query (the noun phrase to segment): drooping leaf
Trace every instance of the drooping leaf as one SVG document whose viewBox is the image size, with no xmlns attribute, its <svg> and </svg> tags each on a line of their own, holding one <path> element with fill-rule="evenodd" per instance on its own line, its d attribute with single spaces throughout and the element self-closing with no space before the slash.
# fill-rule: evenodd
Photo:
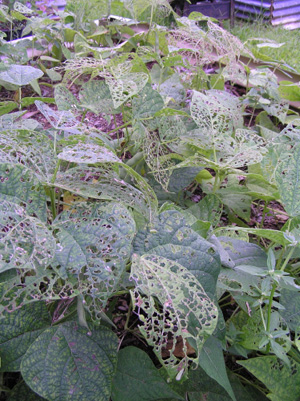
<svg viewBox="0 0 300 401">
<path fill-rule="evenodd" d="M 43 75 L 43 72 L 39 69 L 29 66 L 24 66 L 15 64 L 11 64 L 5 71 L 1 71 L 0 74 L 0 80 L 18 86 L 23 86 L 28 84 L 32 81 L 39 78 Z"/>
<path fill-rule="evenodd" d="M 0 200 L 0 248 L 1 252 L 0 261 L 0 271 L 3 272 L 6 270 L 19 268 L 28 270 L 46 267 L 50 264 L 54 256 L 56 245 L 55 240 L 50 230 L 38 219 L 27 214 L 25 209 L 21 206 L 12 202 L 5 200 Z"/>
<path fill-rule="evenodd" d="M 120 204 L 114 203 L 106 203 L 90 204 L 85 203 L 76 205 L 70 209 L 60 214 L 53 223 L 59 243 L 56 249 L 56 260 L 63 274 L 70 278 L 75 277 L 78 282 L 80 291 L 87 297 L 86 306 L 90 308 L 91 313 L 97 314 L 97 308 L 94 303 L 105 304 L 117 286 L 120 280 L 131 252 L 131 245 L 135 231 L 135 223 L 126 208 Z"/>
<path fill-rule="evenodd" d="M 35 340 L 39 336 L 41 332 L 50 326 L 51 322 L 50 316 L 44 302 L 36 302 L 31 305 L 27 305 L 17 311 L 10 313 L 5 313 L 0 320 L 0 349 L 1 365 L 0 370 L 5 372 L 18 371 L 20 370 L 20 364 L 23 356 L 29 347 Z"/>
<path fill-rule="evenodd" d="M 187 341 L 194 349 L 198 356 L 205 341 L 212 334 L 216 327 L 218 318 L 218 309 L 210 299 L 197 279 L 184 267 L 177 262 L 154 254 L 147 254 L 141 257 L 134 254 L 130 280 L 134 280 L 136 287 L 132 294 L 134 305 L 141 321 L 140 330 L 164 367 L 166 368 L 170 377 L 179 379 L 187 370 L 190 364 L 197 366 L 197 358 L 190 356 L 187 350 Z M 176 346 L 180 346 L 182 353 L 180 361 L 175 355 Z"/>
<path fill-rule="evenodd" d="M 130 346 L 121 350 L 118 354 L 118 360 L 116 374 L 114 378 L 112 392 L 112 401 L 156 401 L 161 398 L 171 398 L 179 400 L 183 400 L 183 398 L 174 391 L 171 388 L 163 378 L 158 370 L 154 365 L 149 356 L 143 351 L 136 347 Z"/>
<path fill-rule="evenodd" d="M 220 385 L 225 389 L 230 396 L 232 400 L 236 401 L 236 399 L 230 384 L 227 374 L 226 369 L 223 352 L 221 345 L 215 337 L 211 336 L 207 340 L 204 344 L 200 354 L 199 361 L 199 365 L 206 373 L 206 374 L 212 378 Z"/>
<path fill-rule="evenodd" d="M 276 356 L 263 356 L 261 357 L 254 358 L 244 361 L 238 361 L 238 363 L 244 367 L 262 382 L 266 385 L 270 392 L 267 397 L 273 401 L 298 401 L 300 396 L 300 365 L 293 360 L 290 360 L 291 368 L 287 367 L 282 361 L 278 360 Z"/>
<path fill-rule="evenodd" d="M 300 185 L 299 181 L 300 165 L 300 146 L 299 144 L 294 147 L 292 152 L 288 155 L 280 162 L 276 171 L 276 179 L 281 199 L 285 207 L 286 212 L 292 217 L 297 217 L 300 213 Z"/>
<path fill-rule="evenodd" d="M 179 212 L 175 210 L 169 210 L 160 214 L 153 222 L 152 226 L 145 230 L 140 231 L 136 236 L 134 244 L 134 251 L 140 255 L 147 254 L 154 254 L 168 259 L 178 263 L 190 271 L 202 285 L 206 293 L 213 299 L 220 267 L 219 256 L 209 242 L 204 239 L 189 226 L 184 216 Z"/>
<path fill-rule="evenodd" d="M 52 176 L 56 166 L 56 158 L 51 140 L 44 134 L 36 131 L 29 131 L 25 130 L 15 131 L 14 130 L 0 132 L 0 163 L 19 164 L 28 168 L 36 175 L 39 180 L 44 181 L 48 181 Z"/>
<path fill-rule="evenodd" d="M 76 322 L 68 322 L 47 329 L 41 333 L 29 348 L 23 358 L 21 366 L 22 376 L 31 389 L 46 399 L 65 401 L 92 401 L 96 399 L 100 401 L 108 401 L 110 397 L 112 380 L 117 360 L 117 338 L 111 331 L 104 327 L 98 328 L 89 333 L 85 328 L 79 327 Z"/>
<path fill-rule="evenodd" d="M 0 191 L 1 199 L 10 201 L 15 204 L 18 204 L 23 207 L 28 215 L 35 215 L 41 219 L 44 223 L 46 220 L 46 198 L 44 190 L 41 184 L 35 178 L 31 171 L 25 169 L 20 165 L 12 165 L 4 163 L 6 164 L 0 164 Z"/>
</svg>

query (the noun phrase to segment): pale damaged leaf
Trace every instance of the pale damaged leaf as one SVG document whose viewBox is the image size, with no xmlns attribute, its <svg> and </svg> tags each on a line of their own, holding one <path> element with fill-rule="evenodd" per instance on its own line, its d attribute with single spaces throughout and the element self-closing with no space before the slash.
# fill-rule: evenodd
<svg viewBox="0 0 300 401">
<path fill-rule="evenodd" d="M 103 81 L 94 80 L 90 80 L 90 81 L 84 84 L 79 94 L 80 100 L 80 106 L 89 110 L 96 114 L 104 113 L 105 114 L 113 114 L 120 111 L 115 109 L 109 88 L 107 84 Z"/>
<path fill-rule="evenodd" d="M 83 164 L 108 163 L 120 162 L 120 159 L 110 150 L 103 146 L 98 145 L 94 143 L 86 143 L 80 142 L 75 145 L 65 147 L 62 152 L 58 154 L 58 158 L 69 162 Z"/>
<path fill-rule="evenodd" d="M 0 200 L 0 273 L 10 269 L 21 269 L 28 270 L 47 267 L 52 260 L 54 255 L 56 244 L 51 232 L 40 220 L 27 214 L 25 209 L 19 205 L 5 200 Z"/>
<path fill-rule="evenodd" d="M 44 103 L 40 101 L 35 101 L 35 104 L 37 108 L 40 112 L 47 120 L 52 126 L 53 128 L 57 129 L 66 130 L 70 128 L 75 127 L 79 125 L 79 121 L 75 118 L 74 114 L 69 110 L 54 110 Z"/>
<path fill-rule="evenodd" d="M 136 283 L 136 289 L 132 293 L 132 298 L 141 322 L 140 331 L 145 337 L 149 345 L 153 347 L 154 351 L 161 363 L 167 370 L 170 377 L 179 379 L 187 370 L 190 365 L 196 367 L 198 357 L 205 341 L 213 332 L 216 327 L 218 318 L 218 312 L 217 308 L 207 295 L 199 282 L 188 270 L 178 263 L 163 257 L 149 254 L 140 257 L 135 254 L 133 260 L 131 278 Z M 174 354 L 175 348 L 182 341 L 183 358 L 179 360 Z M 187 341 L 195 350 L 196 358 L 187 354 Z M 168 355 L 163 359 L 163 353 Z"/>
</svg>

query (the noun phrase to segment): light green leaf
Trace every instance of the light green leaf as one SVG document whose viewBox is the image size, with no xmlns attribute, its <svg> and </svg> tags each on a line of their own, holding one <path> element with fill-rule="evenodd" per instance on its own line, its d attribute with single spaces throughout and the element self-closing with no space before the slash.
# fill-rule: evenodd
<svg viewBox="0 0 300 401">
<path fill-rule="evenodd" d="M 281 199 L 285 207 L 286 212 L 292 217 L 297 217 L 300 213 L 300 183 L 299 179 L 300 173 L 300 143 L 293 148 L 292 154 L 286 155 L 284 159 L 280 162 L 276 171 L 276 179 Z"/>
<path fill-rule="evenodd" d="M 63 110 L 61 111 L 52 109 L 44 103 L 40 101 L 36 100 L 35 104 L 37 108 L 40 112 L 55 129 L 66 129 L 74 127 L 78 125 L 79 125 L 79 121 L 75 118 L 74 114 L 69 110 Z"/>
<path fill-rule="evenodd" d="M 40 69 L 34 68 L 30 66 L 25 66 L 13 64 L 12 64 L 5 70 L 7 71 L 1 71 L 0 74 L 0 80 L 17 86 L 21 86 L 29 84 L 32 81 L 39 78 L 43 75 L 43 73 Z"/>
<path fill-rule="evenodd" d="M 139 329 L 146 339 L 148 343 L 152 347 L 160 362 L 166 369 L 170 377 L 179 379 L 186 373 L 189 366 L 197 366 L 198 360 L 187 354 L 187 340 L 198 356 L 207 337 L 211 336 L 217 325 L 218 317 L 218 309 L 207 295 L 195 276 L 179 263 L 154 254 L 147 254 L 140 257 L 134 254 L 131 272 L 131 279 L 135 281 L 136 288 L 132 293 L 133 302 L 141 322 Z M 174 354 L 175 347 L 181 343 L 183 357 L 179 360 Z M 167 348 L 168 356 L 163 357 L 163 352 Z"/>
<path fill-rule="evenodd" d="M 273 242 L 280 245 L 287 246 L 291 244 L 291 240 L 290 242 L 286 237 L 284 232 L 276 230 L 269 229 L 251 228 L 237 227 L 225 226 L 227 227 L 222 227 L 222 233 L 226 232 L 226 230 L 231 231 L 237 231 L 243 233 L 252 234 L 257 236 L 260 237 L 268 239 Z M 215 232 L 219 231 L 217 229 Z"/>
<path fill-rule="evenodd" d="M 69 110 L 76 109 L 79 105 L 79 103 L 75 96 L 69 91 L 65 85 L 61 84 L 55 86 L 54 94 L 55 102 L 59 111 L 63 111 L 63 110 L 67 111 Z"/>
<path fill-rule="evenodd" d="M 238 363 L 244 367 L 262 382 L 270 390 L 270 394 L 267 396 L 273 401 L 298 401 L 300 396 L 300 365 L 293 360 L 290 360 L 291 368 L 289 368 L 281 361 L 274 356 L 261 356 L 263 357 L 254 358 L 244 361 L 238 361 Z"/>
<path fill-rule="evenodd" d="M 121 163 L 120 159 L 110 150 L 103 146 L 98 145 L 94 143 L 84 143 L 80 142 L 75 145 L 65 147 L 62 152 L 58 154 L 58 158 L 69 162 L 81 164 L 109 163 L 115 163 L 113 162 Z"/>
<path fill-rule="evenodd" d="M 56 244 L 51 232 L 40 220 L 27 214 L 25 209 L 19 205 L 6 200 L 0 200 L 0 271 L 3 272 L 10 269 L 17 269 L 19 268 L 28 270 L 46 267 L 50 264 L 54 256 Z"/>
<path fill-rule="evenodd" d="M 220 266 L 219 256 L 210 243 L 203 238 L 188 225 L 185 217 L 179 212 L 175 210 L 169 210 L 162 213 L 156 218 L 148 229 L 140 231 L 136 236 L 134 244 L 134 251 L 140 255 L 147 254 L 154 254 L 168 259 L 178 263 L 190 271 L 202 285 L 206 293 L 212 298 L 214 297 Z"/>
<path fill-rule="evenodd" d="M 199 360 L 199 364 L 202 369 L 212 378 L 220 385 L 225 389 L 230 396 L 232 400 L 236 401 L 236 399 L 227 375 L 223 352 L 221 345 L 215 337 L 211 336 L 207 340 L 204 345 L 200 354 Z"/>
<path fill-rule="evenodd" d="M 0 370 L 6 372 L 19 371 L 21 360 L 29 347 L 41 333 L 45 329 L 50 326 L 51 322 L 50 316 L 44 302 L 34 302 L 33 304 L 25 306 L 15 312 L 3 314 L 0 320 L 0 348 L 1 366 Z"/>
<path fill-rule="evenodd" d="M 118 357 L 117 370 L 114 378 L 112 392 L 112 401 L 156 401 L 161 398 L 171 398 L 179 400 L 183 400 L 183 398 L 174 391 L 171 388 L 163 378 L 147 354 L 138 348 L 130 346 L 118 352 Z"/>
<path fill-rule="evenodd" d="M 12 165 L 4 163 L 6 164 L 0 164 L 0 195 L 2 200 L 7 200 L 15 204 L 22 205 L 28 215 L 35 215 L 45 222 L 47 217 L 46 210 L 46 195 L 43 187 L 36 179 L 30 170 L 27 170 L 20 165 Z"/>
<path fill-rule="evenodd" d="M 110 91 L 108 85 L 104 81 L 94 80 L 90 80 L 82 86 L 82 88 L 79 94 L 80 100 L 80 106 L 89 110 L 96 114 L 102 113 L 109 114 L 113 114 L 120 111 L 114 108 L 113 102 Z"/>
<path fill-rule="evenodd" d="M 278 89 L 279 93 L 283 98 L 288 100 L 291 101 L 296 101 L 296 102 L 300 100 L 300 86 L 290 81 L 284 81 L 286 80 L 282 81 L 281 81 Z"/>
<path fill-rule="evenodd" d="M 71 401 L 108 401 L 110 396 L 112 380 L 117 360 L 117 338 L 112 332 L 104 327 L 99 328 L 88 333 L 86 329 L 78 326 L 77 322 L 68 322 L 47 329 L 37 338 L 29 348 L 23 358 L 21 366 L 21 372 L 25 381 L 35 392 L 49 400 Z"/>
</svg>

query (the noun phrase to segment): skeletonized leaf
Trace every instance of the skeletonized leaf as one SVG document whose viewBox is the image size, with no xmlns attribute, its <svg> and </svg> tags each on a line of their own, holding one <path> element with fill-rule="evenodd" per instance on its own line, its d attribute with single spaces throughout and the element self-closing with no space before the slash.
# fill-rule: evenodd
<svg viewBox="0 0 300 401">
<path fill-rule="evenodd" d="M 40 101 L 35 101 L 35 104 L 37 108 L 40 112 L 55 129 L 66 129 L 74 127 L 78 125 L 79 125 L 79 121 L 75 118 L 74 114 L 69 110 L 64 110 L 60 111 L 52 109 L 47 105 L 44 103 Z"/>
<path fill-rule="evenodd" d="M 156 354 L 161 363 L 167 370 L 170 377 L 179 377 L 186 372 L 190 364 L 197 366 L 197 358 L 188 355 L 187 348 L 187 340 L 198 356 L 207 337 L 211 335 L 216 327 L 218 318 L 218 312 L 217 308 L 207 295 L 195 276 L 177 262 L 152 254 L 147 254 L 141 257 L 134 254 L 131 275 L 131 279 L 135 281 L 136 287 L 132 295 L 134 304 L 141 321 L 140 330 Z M 177 359 L 174 353 L 176 346 L 182 341 L 182 350 L 183 356 L 181 360 Z"/>
<path fill-rule="evenodd" d="M 99 328 L 87 334 L 87 329 L 80 327 L 74 322 L 68 322 L 47 329 L 37 338 L 29 348 L 23 358 L 21 366 L 22 375 L 27 384 L 36 392 L 47 399 L 63 401 L 95 401 L 108 401 L 110 396 L 112 379 L 117 360 L 117 339 L 114 333 L 104 327 Z"/>
<path fill-rule="evenodd" d="M 47 181 L 52 177 L 56 164 L 56 158 L 52 142 L 47 136 L 42 133 L 23 130 L 21 131 L 14 131 L 0 132 L 0 163 L 20 164 L 31 170 L 37 177 L 40 181 Z"/>
<path fill-rule="evenodd" d="M 1 272 L 11 269 L 21 268 L 30 270 L 48 266 L 54 255 L 56 244 L 51 232 L 39 219 L 29 216 L 24 208 L 17 204 L 1 199 L 0 204 L 0 269 Z"/>
<path fill-rule="evenodd" d="M 50 316 L 44 302 L 35 302 L 31 305 L 27 305 L 17 311 L 10 313 L 5 313 L 0 320 L 0 343 L 1 349 L 0 353 L 1 359 L 1 366 L 0 370 L 8 372 L 20 370 L 20 364 L 23 356 L 29 347 L 42 331 L 49 327 L 51 323 Z"/>
<path fill-rule="evenodd" d="M 75 163 L 85 164 L 106 163 L 112 163 L 116 162 L 119 163 L 120 159 L 110 150 L 103 146 L 98 145 L 93 143 L 84 143 L 80 142 L 73 146 L 65 147 L 61 153 L 57 157 L 63 160 Z"/>
</svg>

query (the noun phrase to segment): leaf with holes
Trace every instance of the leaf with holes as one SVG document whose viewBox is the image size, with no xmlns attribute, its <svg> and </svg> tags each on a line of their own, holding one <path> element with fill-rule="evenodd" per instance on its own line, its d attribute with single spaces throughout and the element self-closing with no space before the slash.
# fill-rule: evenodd
<svg viewBox="0 0 300 401">
<path fill-rule="evenodd" d="M 59 111 L 63 111 L 63 110 L 67 111 L 69 110 L 76 109 L 79 105 L 79 103 L 75 96 L 69 91 L 65 85 L 61 84 L 55 86 L 54 94 L 55 102 Z"/>
<path fill-rule="evenodd" d="M 194 231 L 187 223 L 186 218 L 179 212 L 174 210 L 170 210 L 162 213 L 153 221 L 152 226 L 137 233 L 134 244 L 134 251 L 140 255 L 149 254 L 154 254 L 179 263 L 191 272 L 201 284 L 208 295 L 213 298 L 215 294 L 217 280 L 220 269 L 220 263 L 219 256 L 211 244 Z M 155 233 L 151 228 L 155 226 Z"/>
<path fill-rule="evenodd" d="M 273 401 L 298 401 L 300 396 L 300 364 L 290 359 L 291 368 L 287 367 L 283 362 L 279 360 L 274 356 L 261 356 L 263 357 L 254 358 L 244 361 L 238 361 L 238 363 L 244 367 L 266 386 L 270 390 L 270 394 L 267 396 Z"/>
<path fill-rule="evenodd" d="M 2 200 L 7 200 L 23 207 L 28 215 L 35 215 L 44 222 L 46 221 L 46 196 L 43 187 L 36 179 L 30 170 L 26 170 L 22 165 L 0 164 L 0 194 Z"/>
<path fill-rule="evenodd" d="M 0 132 L 0 159 L 1 163 L 5 163 L 24 166 L 33 172 L 40 181 L 46 181 L 50 180 L 54 172 L 56 165 L 56 161 L 57 161 L 51 140 L 44 134 L 34 131 L 21 130 L 17 131 L 13 130 L 11 131 L 6 131 Z"/>
<path fill-rule="evenodd" d="M 37 108 L 40 112 L 47 120 L 51 125 L 53 128 L 58 129 L 67 130 L 71 128 L 75 127 L 79 125 L 79 121 L 75 118 L 74 114 L 70 110 L 54 110 L 44 103 L 40 101 L 35 101 L 35 104 Z"/>
<path fill-rule="evenodd" d="M 60 214 L 52 224 L 59 242 L 56 249 L 56 261 L 64 275 L 70 278 L 75 277 L 78 281 L 79 289 L 87 297 L 87 306 L 91 312 L 97 314 L 97 310 L 94 306 L 94 302 L 105 305 L 108 299 L 116 289 L 123 273 L 131 252 L 131 245 L 135 231 L 135 224 L 132 217 L 124 206 L 116 203 L 107 203 L 73 205 L 71 209 Z"/>
<path fill-rule="evenodd" d="M 132 294 L 133 301 L 141 322 L 139 328 L 161 363 L 166 369 L 171 378 L 180 377 L 187 372 L 188 366 L 198 366 L 198 357 L 205 341 L 212 334 L 216 327 L 218 318 L 218 309 L 207 295 L 195 276 L 179 263 L 154 254 L 147 254 L 140 257 L 134 254 L 131 272 L 131 278 L 135 283 L 136 287 Z M 181 342 L 183 358 L 179 360 L 175 355 L 175 348 Z M 190 356 L 187 351 L 187 341 L 194 349 L 197 357 Z"/>
<path fill-rule="evenodd" d="M 0 273 L 10 269 L 17 269 L 19 268 L 28 270 L 46 267 L 50 264 L 54 256 L 56 245 L 55 240 L 50 230 L 38 219 L 27 214 L 25 209 L 19 205 L 6 200 L 0 200 L 0 248 L 1 252 L 0 261 Z"/>
<path fill-rule="evenodd" d="M 300 213 L 300 183 L 299 179 L 300 171 L 300 144 L 298 144 L 293 148 L 293 152 L 288 155 L 280 162 L 276 171 L 276 180 L 278 187 L 281 199 L 285 207 L 286 212 L 292 217 L 297 217 Z"/>
<path fill-rule="evenodd" d="M 116 109 L 115 109 L 109 88 L 107 84 L 103 81 L 90 80 L 82 86 L 82 88 L 79 94 L 80 100 L 80 106 L 91 111 L 96 114 L 104 113 L 105 114 L 114 114 L 121 111 Z"/>
<path fill-rule="evenodd" d="M 110 150 L 103 146 L 98 145 L 94 143 L 85 143 L 79 142 L 75 145 L 65 147 L 62 152 L 58 154 L 57 158 L 70 162 L 81 164 L 109 163 L 119 163 L 120 159 Z"/>
<path fill-rule="evenodd" d="M 51 321 L 49 313 L 44 302 L 35 302 L 31 305 L 27 305 L 15 312 L 3 314 L 0 320 L 0 345 L 1 349 L 0 353 L 1 361 L 1 371 L 11 372 L 20 370 L 20 364 L 23 357 L 29 347 L 40 334 L 40 333 L 51 325 Z"/>
<path fill-rule="evenodd" d="M 74 322 L 68 322 L 47 329 L 41 333 L 29 348 L 23 358 L 21 366 L 21 372 L 25 381 L 35 392 L 49 400 L 70 401 L 95 401 L 108 401 L 111 393 L 112 377 L 115 370 L 117 359 L 117 336 L 105 327 L 95 329 L 91 333 L 87 333 L 87 329 L 80 327 Z"/>
</svg>

